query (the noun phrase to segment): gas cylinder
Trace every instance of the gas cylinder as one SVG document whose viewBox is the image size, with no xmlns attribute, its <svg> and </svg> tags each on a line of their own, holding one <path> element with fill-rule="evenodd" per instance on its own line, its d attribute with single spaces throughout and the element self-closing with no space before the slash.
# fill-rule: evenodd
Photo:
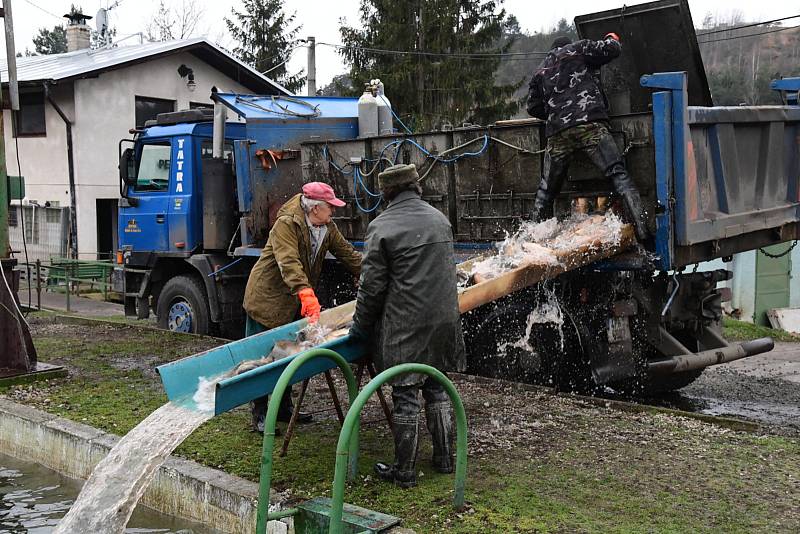
<svg viewBox="0 0 800 534">
<path fill-rule="evenodd" d="M 364 137 L 375 136 L 379 134 L 378 110 L 377 100 L 373 94 L 373 88 L 371 84 L 366 83 L 364 92 L 358 101 L 358 115 L 359 137 Z"/>
<path fill-rule="evenodd" d="M 389 135 L 393 133 L 393 126 L 391 104 L 384 92 L 384 84 L 380 79 L 372 80 L 372 84 L 376 89 L 376 96 L 378 112 L 379 134 L 382 135 Z"/>
</svg>

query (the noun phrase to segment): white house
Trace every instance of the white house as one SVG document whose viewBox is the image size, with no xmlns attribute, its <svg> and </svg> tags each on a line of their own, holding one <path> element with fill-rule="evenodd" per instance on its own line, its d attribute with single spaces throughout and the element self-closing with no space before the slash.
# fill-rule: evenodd
<svg viewBox="0 0 800 534">
<path fill-rule="evenodd" d="M 18 215 L 29 215 L 25 225 L 28 241 L 32 246 L 40 241 L 38 233 L 62 227 L 53 213 L 35 207 L 52 206 L 69 207 L 74 194 L 77 228 L 77 247 L 80 259 L 94 259 L 101 255 L 105 257 L 116 248 L 116 214 L 120 188 L 118 169 L 119 140 L 132 138 L 129 130 L 160 113 L 211 105 L 210 97 L 212 86 L 224 91 L 257 94 L 291 94 L 285 89 L 204 38 L 151 43 L 113 48 L 90 50 L 87 38 L 69 39 L 70 45 L 85 48 L 62 54 L 16 58 L 21 107 L 15 122 L 9 105 L 7 64 L 0 65 L 3 90 L 3 122 L 8 174 L 25 176 L 24 211 L 12 214 L 12 247 L 19 249 L 21 234 Z M 70 155 L 74 187 L 70 185 Z M 71 147 L 68 142 L 68 130 L 71 134 Z"/>
</svg>

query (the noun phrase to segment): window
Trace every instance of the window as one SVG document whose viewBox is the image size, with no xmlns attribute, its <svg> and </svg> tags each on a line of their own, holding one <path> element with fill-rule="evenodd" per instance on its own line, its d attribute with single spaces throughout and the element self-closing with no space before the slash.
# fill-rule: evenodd
<svg viewBox="0 0 800 534">
<path fill-rule="evenodd" d="M 213 104 L 209 103 L 190 102 L 189 105 L 189 109 L 206 109 L 213 110 Z"/>
<path fill-rule="evenodd" d="M 136 184 L 134 190 L 138 192 L 147 191 L 163 191 L 168 190 L 170 169 L 171 148 L 168 142 L 148 144 L 143 145 L 139 158 Z"/>
<path fill-rule="evenodd" d="M 14 113 L 13 132 L 15 137 L 26 136 L 41 136 L 46 135 L 45 116 L 45 103 L 43 90 L 33 92 L 23 92 L 19 94 L 20 106 L 20 110 Z"/>
<path fill-rule="evenodd" d="M 135 96 L 135 122 L 136 128 L 143 128 L 146 121 L 151 120 L 155 120 L 158 114 L 163 113 L 175 112 L 175 101 L 163 99 Z"/>
<path fill-rule="evenodd" d="M 17 205 L 10 205 L 8 213 L 8 223 L 9 227 L 18 227 L 18 220 Z"/>
<path fill-rule="evenodd" d="M 23 210 L 25 233 L 25 239 L 28 244 L 39 244 L 40 240 L 39 238 L 40 228 L 39 222 L 41 209 L 39 209 L 35 206 L 25 206 L 20 208 Z"/>
<path fill-rule="evenodd" d="M 201 145 L 201 159 L 211 159 L 213 156 L 213 142 L 210 140 L 204 140 Z M 223 160 L 231 165 L 233 162 L 233 145 L 227 141 L 223 146 Z"/>
<path fill-rule="evenodd" d="M 45 213 L 45 219 L 48 224 L 60 224 L 61 220 L 61 209 L 57 207 L 44 207 Z"/>
</svg>

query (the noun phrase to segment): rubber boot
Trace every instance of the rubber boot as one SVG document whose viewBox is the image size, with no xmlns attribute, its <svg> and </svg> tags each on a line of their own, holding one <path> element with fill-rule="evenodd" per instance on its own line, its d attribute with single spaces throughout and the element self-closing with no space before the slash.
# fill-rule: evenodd
<svg viewBox="0 0 800 534">
<path fill-rule="evenodd" d="M 620 163 L 610 169 L 610 176 L 616 190 L 621 196 L 627 212 L 633 223 L 637 238 L 641 242 L 645 241 L 651 237 L 647 228 L 645 215 L 639 193 L 625 169 Z"/>
<path fill-rule="evenodd" d="M 265 419 L 268 403 L 268 396 L 264 396 L 250 401 L 252 431 L 264 434 Z"/>
<path fill-rule="evenodd" d="M 395 416 L 393 418 L 393 429 L 395 448 L 395 458 L 393 466 L 379 462 L 374 467 L 375 473 L 382 479 L 393 483 L 402 488 L 408 488 L 416 486 L 416 471 L 415 467 L 418 448 L 418 416 Z"/>
<path fill-rule="evenodd" d="M 453 452 L 453 442 L 454 426 L 449 401 L 442 402 L 428 403 L 425 408 L 426 414 L 426 421 L 428 430 L 432 436 L 433 454 L 432 462 L 434 469 L 441 473 L 452 473 L 454 469 Z"/>
<path fill-rule="evenodd" d="M 546 152 L 544 164 L 543 173 L 537 192 L 532 215 L 533 221 L 538 223 L 551 218 L 554 216 L 554 202 L 562 187 L 567 168 L 566 161 L 562 159 L 553 160 Z"/>
<path fill-rule="evenodd" d="M 625 208 L 634 225 L 637 238 L 640 242 L 646 241 L 650 236 L 647 229 L 645 216 L 639 192 L 627 172 L 620 152 L 611 134 L 601 136 L 596 146 L 587 149 L 586 153 L 594 164 L 603 171 L 606 177 L 610 178 L 617 193 L 622 197 Z"/>
<path fill-rule="evenodd" d="M 269 396 L 262 396 L 250 402 L 251 414 L 251 422 L 253 431 L 263 434 L 265 425 L 265 418 L 268 406 Z M 291 417 L 293 409 L 291 401 L 291 394 L 287 392 L 282 400 L 279 409 L 277 420 L 281 422 L 288 422 Z M 311 415 L 306 413 L 300 412 L 297 419 L 297 423 L 307 423 L 312 419 Z M 276 428 L 276 436 L 279 432 Z"/>
</svg>

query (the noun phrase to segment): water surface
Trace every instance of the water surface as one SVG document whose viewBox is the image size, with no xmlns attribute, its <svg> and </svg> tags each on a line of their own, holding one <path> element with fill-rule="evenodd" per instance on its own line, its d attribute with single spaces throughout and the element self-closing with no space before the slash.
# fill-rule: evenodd
<svg viewBox="0 0 800 534">
<path fill-rule="evenodd" d="M 61 518 L 65 515 L 82 488 L 82 482 L 61 475 L 56 472 L 31 462 L 22 461 L 0 453 L 0 533 L 18 533 L 47 534 L 51 533 Z M 139 505 L 134 512 L 124 532 L 130 533 L 199 534 L 210 534 L 214 531 L 196 523 L 167 516 Z"/>
</svg>

